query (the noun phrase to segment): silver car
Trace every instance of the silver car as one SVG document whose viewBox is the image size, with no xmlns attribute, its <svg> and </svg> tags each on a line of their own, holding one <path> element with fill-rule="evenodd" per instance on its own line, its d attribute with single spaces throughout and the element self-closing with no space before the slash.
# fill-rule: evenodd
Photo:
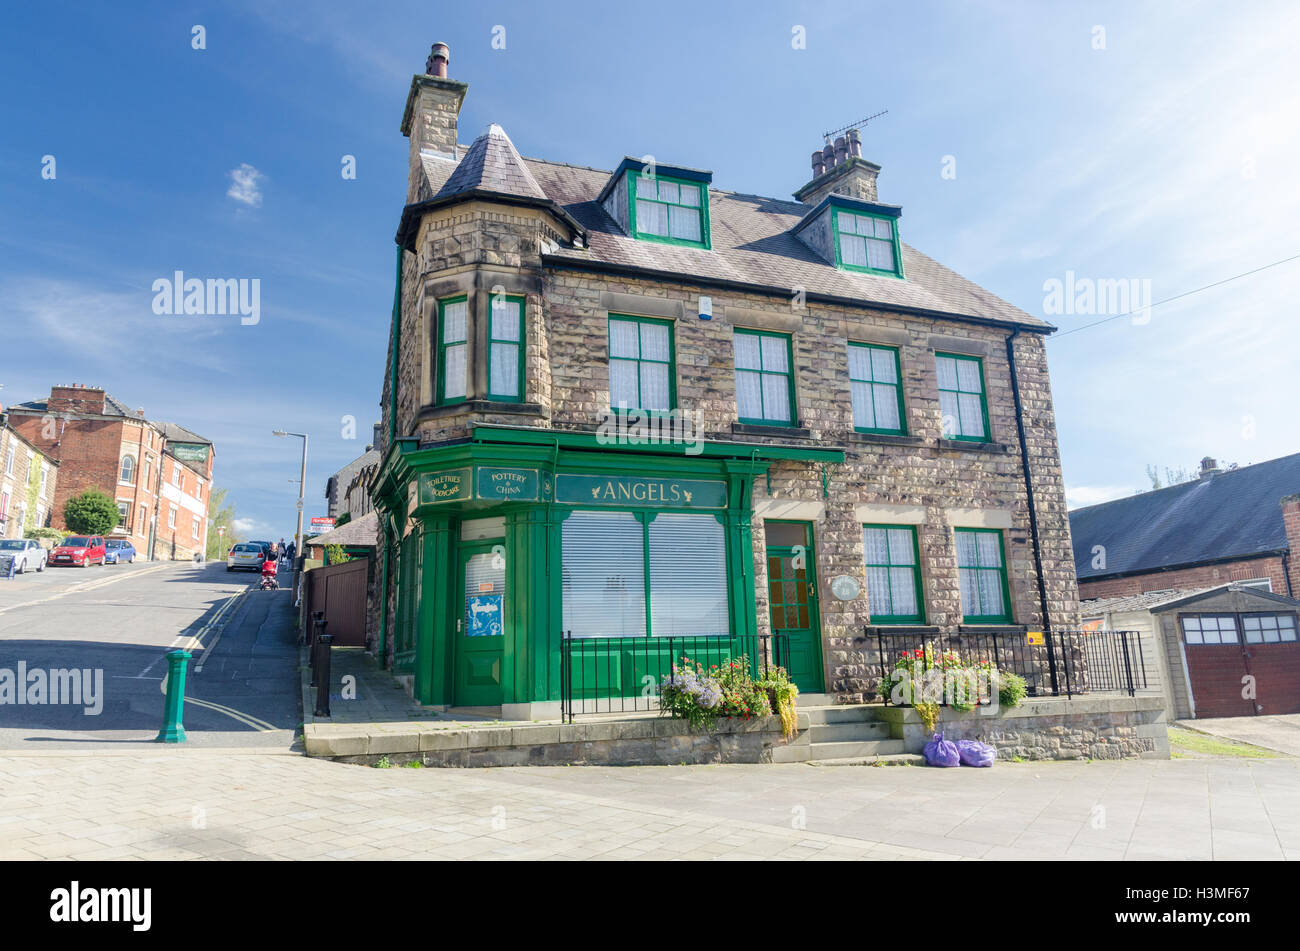
<svg viewBox="0 0 1300 951">
<path fill-rule="evenodd" d="M 48 551 L 35 540 L 9 539 L 0 541 L 0 576 L 7 576 L 11 573 L 20 574 L 30 570 L 43 571 L 47 565 Z"/>
</svg>

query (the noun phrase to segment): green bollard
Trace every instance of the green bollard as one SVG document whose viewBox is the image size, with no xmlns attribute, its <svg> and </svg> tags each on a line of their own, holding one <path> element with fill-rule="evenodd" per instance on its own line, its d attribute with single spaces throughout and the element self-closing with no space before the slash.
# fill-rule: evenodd
<svg viewBox="0 0 1300 951">
<path fill-rule="evenodd" d="M 182 724 L 186 666 L 192 655 L 188 651 L 178 650 L 167 653 L 167 659 L 169 667 L 164 708 L 164 724 L 157 737 L 155 742 L 176 743 L 186 742 L 186 734 Z"/>
</svg>

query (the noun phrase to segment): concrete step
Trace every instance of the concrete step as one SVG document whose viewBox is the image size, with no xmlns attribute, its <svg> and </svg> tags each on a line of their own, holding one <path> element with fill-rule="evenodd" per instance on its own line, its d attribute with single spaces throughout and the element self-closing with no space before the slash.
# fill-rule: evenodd
<svg viewBox="0 0 1300 951">
<path fill-rule="evenodd" d="M 851 721 L 834 723 L 811 723 L 809 730 L 810 743 L 818 743 L 840 741 L 869 741 L 890 739 L 890 729 L 888 723 L 881 721 Z"/>
<path fill-rule="evenodd" d="M 835 705 L 835 700 L 833 696 L 825 693 L 802 693 L 797 697 L 797 702 L 800 707 L 813 707 L 830 706 Z"/>
<path fill-rule="evenodd" d="M 802 763 L 808 761 L 810 746 L 806 743 L 793 742 L 795 743 L 773 746 L 771 753 L 771 762 L 775 764 Z"/>
<path fill-rule="evenodd" d="M 807 714 L 811 725 L 820 724 L 874 722 L 878 717 L 879 707 L 864 705 L 843 705 L 805 706 L 800 696 L 797 705 L 798 712 Z"/>
<path fill-rule="evenodd" d="M 921 754 L 898 753 L 896 754 L 886 754 L 870 757 L 849 757 L 811 760 L 807 760 L 807 765 L 821 767 L 891 765 L 902 766 L 924 766 L 924 758 Z"/>
<path fill-rule="evenodd" d="M 817 743 L 810 743 L 808 760 L 816 760 L 837 759 L 855 757 L 876 757 L 882 755 L 902 754 L 905 750 L 902 740 L 875 740 L 873 741 L 844 741 Z"/>
</svg>

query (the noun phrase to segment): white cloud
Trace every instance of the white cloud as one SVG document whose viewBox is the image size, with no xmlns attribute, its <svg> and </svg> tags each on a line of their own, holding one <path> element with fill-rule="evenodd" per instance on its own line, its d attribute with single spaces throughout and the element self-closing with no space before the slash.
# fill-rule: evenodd
<svg viewBox="0 0 1300 951">
<path fill-rule="evenodd" d="M 263 195 L 259 183 L 267 177 L 251 164 L 242 163 L 239 167 L 228 172 L 232 183 L 226 194 L 240 203 L 253 207 L 261 207 Z"/>
<path fill-rule="evenodd" d="M 1098 504 L 1133 495 L 1137 490 L 1131 486 L 1067 486 L 1065 490 L 1067 507 L 1071 509 Z"/>
</svg>

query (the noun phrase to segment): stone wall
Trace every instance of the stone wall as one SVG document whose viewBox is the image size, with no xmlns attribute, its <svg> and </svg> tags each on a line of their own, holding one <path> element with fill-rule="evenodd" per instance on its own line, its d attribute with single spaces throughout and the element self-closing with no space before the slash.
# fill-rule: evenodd
<svg viewBox="0 0 1300 951">
<path fill-rule="evenodd" d="M 1033 701 L 989 715 L 977 710 L 966 714 L 944 708 L 936 728 L 948 740 L 973 739 L 996 747 L 1000 759 L 1049 760 L 1150 758 L 1169 759 L 1168 725 L 1162 696 L 1141 697 L 1097 697 L 1055 698 Z M 880 717 L 890 723 L 891 737 L 903 740 L 907 752 L 920 753 L 930 738 L 914 708 L 887 707 L 880 710 Z"/>
</svg>

